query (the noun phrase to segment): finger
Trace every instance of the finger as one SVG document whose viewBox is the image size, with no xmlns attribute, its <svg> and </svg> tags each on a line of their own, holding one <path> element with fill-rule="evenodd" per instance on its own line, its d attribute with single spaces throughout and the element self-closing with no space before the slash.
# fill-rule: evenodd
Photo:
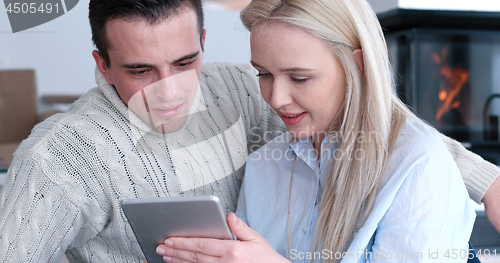
<svg viewBox="0 0 500 263">
<path fill-rule="evenodd" d="M 214 256 L 218 257 L 224 254 L 232 246 L 231 242 L 239 242 L 234 240 L 221 240 L 205 238 L 189 238 L 171 237 L 173 238 L 168 238 L 165 242 L 166 247 L 178 250 L 183 250 L 188 251 L 195 252 L 209 256 Z"/>
<path fill-rule="evenodd" d="M 163 258 L 165 262 L 185 262 L 206 263 L 219 262 L 220 258 L 219 257 L 207 255 L 195 252 L 189 251 L 170 248 L 166 247 L 164 255 L 163 253 Z"/>
<path fill-rule="evenodd" d="M 230 229 L 237 238 L 238 240 L 245 241 L 255 241 L 261 238 L 261 236 L 247 225 L 247 224 L 240 219 L 233 213 L 232 212 L 228 214 L 227 219 L 228 225 Z"/>
</svg>

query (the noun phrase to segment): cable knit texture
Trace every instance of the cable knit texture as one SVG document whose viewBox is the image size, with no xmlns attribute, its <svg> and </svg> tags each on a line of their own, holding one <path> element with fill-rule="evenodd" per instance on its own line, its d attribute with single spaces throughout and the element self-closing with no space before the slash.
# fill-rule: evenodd
<svg viewBox="0 0 500 263">
<path fill-rule="evenodd" d="M 492 183 L 500 174 L 500 168 L 493 164 L 484 160 L 483 158 L 476 154 L 466 150 L 460 143 L 445 136 L 441 134 L 441 136 L 453 158 L 454 158 L 460 171 L 468 192 L 471 199 L 480 204 L 484 195 Z"/>
<path fill-rule="evenodd" d="M 71 262 L 144 262 L 144 256 L 119 205 L 120 200 L 128 198 L 141 198 L 171 196 L 215 195 L 220 198 L 226 213 L 235 210 L 248 150 L 255 149 L 275 136 L 272 131 L 282 130 L 282 122 L 263 101 L 259 93 L 256 74 L 249 65 L 214 64 L 203 66 L 200 82 L 202 96 L 198 96 L 193 103 L 202 113 L 189 117 L 181 131 L 166 135 L 155 132 L 131 112 L 101 74 L 96 70 L 96 80 L 99 87 L 91 90 L 80 98 L 68 112 L 56 115 L 36 126 L 29 138 L 24 141 L 16 152 L 1 194 L 0 243 L 0 262 L 58 262 L 65 251 Z"/>
</svg>

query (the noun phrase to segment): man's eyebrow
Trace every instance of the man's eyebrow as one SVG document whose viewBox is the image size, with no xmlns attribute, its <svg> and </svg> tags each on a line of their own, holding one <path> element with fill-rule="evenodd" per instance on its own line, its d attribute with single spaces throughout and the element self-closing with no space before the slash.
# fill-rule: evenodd
<svg viewBox="0 0 500 263">
<path fill-rule="evenodd" d="M 152 68 L 155 66 L 151 64 L 141 63 L 132 63 L 130 64 L 122 64 L 121 67 L 124 68 L 130 69 L 147 68 Z M 175 64 L 183 61 L 186 60 L 194 58 L 199 55 L 199 51 L 196 52 L 191 54 L 189 54 L 173 61 L 172 64 Z"/>
<path fill-rule="evenodd" d="M 150 68 L 154 66 L 152 64 L 138 63 L 133 63 L 131 64 L 122 64 L 121 67 L 124 68 L 131 69 L 146 68 Z"/>
<path fill-rule="evenodd" d="M 195 58 L 200 53 L 198 50 L 197 52 L 184 56 L 178 59 L 173 61 L 172 64 L 174 64 L 182 62 L 182 61 Z"/>
</svg>

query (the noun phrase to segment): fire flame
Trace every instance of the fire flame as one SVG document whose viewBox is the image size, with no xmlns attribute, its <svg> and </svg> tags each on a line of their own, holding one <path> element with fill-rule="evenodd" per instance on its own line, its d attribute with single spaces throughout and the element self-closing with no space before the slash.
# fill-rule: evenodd
<svg viewBox="0 0 500 263">
<path fill-rule="evenodd" d="M 459 67 L 451 68 L 443 63 L 446 59 L 449 52 L 449 47 L 444 47 L 441 52 L 441 55 L 434 53 L 432 54 L 432 58 L 435 63 L 441 66 L 440 73 L 445 79 L 444 83 L 441 86 L 438 95 L 441 104 L 437 111 L 435 118 L 438 123 L 440 123 L 442 116 L 450 110 L 458 108 L 460 105 L 460 101 L 454 101 L 455 97 L 457 96 L 469 79 L 470 73 L 464 70 Z"/>
<path fill-rule="evenodd" d="M 439 97 L 440 101 L 444 101 L 446 99 L 447 95 L 447 94 L 446 90 L 441 90 L 439 93 Z"/>
</svg>

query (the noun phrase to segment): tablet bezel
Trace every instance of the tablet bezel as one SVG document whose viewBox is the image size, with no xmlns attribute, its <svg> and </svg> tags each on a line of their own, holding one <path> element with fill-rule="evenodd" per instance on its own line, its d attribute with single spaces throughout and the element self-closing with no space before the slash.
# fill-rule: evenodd
<svg viewBox="0 0 500 263">
<path fill-rule="evenodd" d="M 120 203 L 126 217 L 146 258 L 149 263 L 160 263 L 164 262 L 161 256 L 156 253 L 157 246 L 165 241 L 169 237 L 192 237 L 226 239 L 233 239 L 233 236 L 227 224 L 225 215 L 220 204 L 219 198 L 212 196 L 195 196 L 191 197 L 169 197 L 137 199 L 124 199 Z"/>
</svg>

